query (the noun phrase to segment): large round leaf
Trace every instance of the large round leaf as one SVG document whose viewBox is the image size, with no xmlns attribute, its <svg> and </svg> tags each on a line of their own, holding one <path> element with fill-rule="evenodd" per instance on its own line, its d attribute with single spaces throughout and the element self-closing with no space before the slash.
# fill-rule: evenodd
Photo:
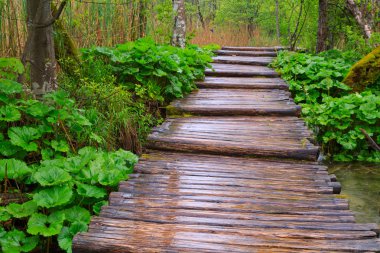
<svg viewBox="0 0 380 253">
<path fill-rule="evenodd" d="M 34 177 L 37 181 L 39 183 L 43 186 L 47 186 L 60 185 L 67 182 L 71 180 L 72 178 L 69 173 L 60 168 L 54 167 L 41 167 L 34 175 Z"/>
<path fill-rule="evenodd" d="M 65 216 L 65 220 L 69 221 L 71 223 L 77 222 L 81 222 L 86 223 L 86 224 L 90 222 L 91 216 L 90 212 L 86 209 L 79 206 L 73 206 L 73 207 L 60 211 L 59 212 L 63 213 Z"/>
<path fill-rule="evenodd" d="M 96 186 L 85 184 L 77 183 L 77 190 L 78 194 L 85 197 L 98 198 L 102 198 L 106 196 L 107 195 L 107 191 L 104 189 Z"/>
<path fill-rule="evenodd" d="M 61 231 L 63 226 L 63 222 L 65 218 L 64 214 L 60 212 L 55 212 L 48 216 L 40 213 L 36 213 L 31 216 L 28 222 L 28 225 L 27 232 L 33 235 L 41 235 L 47 237 L 59 234 Z"/>
<path fill-rule="evenodd" d="M 39 241 L 39 240 L 38 236 L 28 237 L 26 237 L 25 233 L 22 231 L 17 230 L 13 230 L 9 232 L 0 237 L 0 243 L 2 247 L 2 252 L 7 253 L 11 253 L 28 252 L 32 251 L 37 245 Z"/>
<path fill-rule="evenodd" d="M 13 127 L 9 128 L 8 133 L 11 143 L 24 149 L 29 152 L 38 150 L 38 148 L 37 144 L 32 141 L 39 139 L 41 135 L 40 131 L 36 128 L 24 126 L 25 127 Z"/>
<path fill-rule="evenodd" d="M 6 175 L 8 179 L 21 179 L 25 177 L 27 175 L 33 171 L 27 166 L 25 162 L 15 159 L 0 159 L 0 181 L 5 179 L 5 175 Z"/>
<path fill-rule="evenodd" d="M 18 218 L 22 218 L 27 217 L 31 215 L 37 211 L 37 204 L 33 201 L 29 201 L 22 204 L 12 203 L 7 206 L 7 210 L 13 217 Z"/>
<path fill-rule="evenodd" d="M 19 110 L 14 106 L 10 105 L 0 106 L 0 121 L 12 122 L 17 121 L 21 119 L 21 114 Z"/>
<path fill-rule="evenodd" d="M 38 206 L 49 208 L 59 206 L 67 203 L 70 201 L 73 194 L 72 188 L 66 185 L 64 186 L 55 186 L 45 189 L 41 190 L 34 194 L 33 198 L 36 202 Z"/>
<path fill-rule="evenodd" d="M 0 79 L 0 93 L 3 93 L 8 95 L 13 94 L 20 93 L 24 90 L 23 89 L 21 84 L 11 80 L 5 79 Z"/>
</svg>

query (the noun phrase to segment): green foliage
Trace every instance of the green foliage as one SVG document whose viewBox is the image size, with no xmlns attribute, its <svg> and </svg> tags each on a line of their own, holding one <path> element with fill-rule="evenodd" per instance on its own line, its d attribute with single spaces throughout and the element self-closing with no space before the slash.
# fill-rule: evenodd
<svg viewBox="0 0 380 253">
<path fill-rule="evenodd" d="M 342 52 L 334 50 L 322 53 L 318 55 L 284 52 L 280 53 L 277 59 L 273 64 L 283 76 L 288 81 L 296 102 L 303 106 L 302 114 L 306 121 L 315 131 L 318 142 L 322 145 L 323 151 L 337 161 L 350 161 L 355 160 L 373 162 L 380 162 L 380 154 L 371 148 L 360 129 L 364 129 L 375 141 L 380 142 L 380 96 L 379 87 L 375 85 L 361 93 L 352 93 L 350 88 L 341 82 L 353 63 L 362 57 L 356 53 L 350 52 Z"/>
<path fill-rule="evenodd" d="M 275 67 L 279 67 L 278 70 L 282 77 L 289 82 L 290 89 L 295 96 L 295 102 L 300 103 L 318 103 L 322 101 L 323 95 L 336 96 L 340 96 L 349 92 L 350 88 L 341 82 L 352 65 L 360 56 L 352 52 L 347 52 L 343 53 L 337 50 L 331 50 L 317 55 L 288 52 L 280 52 L 274 64 Z"/>
<path fill-rule="evenodd" d="M 161 101 L 168 99 L 179 98 L 188 93 L 195 88 L 195 80 L 204 78 L 204 71 L 211 61 L 211 52 L 199 48 L 195 46 L 189 46 L 183 49 L 167 45 L 157 45 L 153 40 L 147 39 L 140 39 L 140 40 L 116 46 L 115 48 L 96 48 L 85 50 L 83 53 L 85 59 L 103 59 L 106 64 L 110 64 L 118 82 L 122 84 L 140 97 L 146 96 L 150 99 Z"/>
<path fill-rule="evenodd" d="M 0 58 L 0 79 L 4 79 L 13 80 L 17 79 L 18 75 L 24 72 L 24 67 L 23 65 L 18 59 L 14 58 Z"/>
<path fill-rule="evenodd" d="M 137 161 L 137 157 L 130 152 L 122 150 L 107 152 L 94 147 L 85 146 L 90 138 L 97 138 L 92 132 L 92 123 L 86 116 L 86 111 L 77 108 L 74 100 L 70 99 L 66 93 L 62 92 L 51 93 L 41 101 L 30 99 L 23 94 L 21 85 L 13 81 L 1 81 L 0 90 L 0 177 L 1 185 L 7 185 L 5 194 L 12 192 L 25 193 L 25 203 L 11 203 L 4 207 L 0 207 L 0 221 L 8 223 L 6 227 L 0 227 L 0 246 L 2 252 L 29 252 L 42 246 L 44 240 L 51 237 L 57 238 L 59 247 L 71 253 L 71 245 L 73 237 L 79 232 L 87 231 L 91 214 L 97 214 L 101 206 L 105 204 L 107 196 L 117 186 L 120 181 L 127 179 Z M 98 115 L 92 115 L 95 120 Z"/>
<path fill-rule="evenodd" d="M 203 78 L 203 71 L 211 60 L 210 55 L 215 46 L 210 46 L 203 49 L 193 46 L 184 49 L 163 45 L 159 45 L 148 39 L 134 41 L 112 48 L 99 48 L 85 49 L 81 66 L 73 74 L 61 74 L 60 83 L 63 88 L 70 93 L 87 112 L 87 116 L 93 124 L 92 132 L 96 134 L 95 138 L 90 139 L 90 143 L 98 141 L 99 146 L 109 149 L 115 149 L 119 147 L 139 153 L 147 135 L 152 127 L 161 122 L 161 112 L 160 107 L 164 106 L 174 98 L 181 97 L 195 88 L 195 80 Z M 61 64 L 71 64 L 70 61 L 62 61 Z"/>
</svg>

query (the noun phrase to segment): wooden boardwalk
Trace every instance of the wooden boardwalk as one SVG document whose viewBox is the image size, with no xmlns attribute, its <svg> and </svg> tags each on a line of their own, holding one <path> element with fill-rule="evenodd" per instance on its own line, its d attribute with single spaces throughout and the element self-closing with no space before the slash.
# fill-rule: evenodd
<svg viewBox="0 0 380 253">
<path fill-rule="evenodd" d="M 300 109 L 290 97 L 286 83 L 272 70 L 265 66 L 272 60 L 279 48 L 234 48 L 220 49 L 219 56 L 215 57 L 214 70 L 206 70 L 207 78 L 198 84 L 200 90 L 195 91 L 184 99 L 173 102 L 168 108 L 170 117 L 149 136 L 149 153 L 143 156 L 129 180 L 120 184 L 119 191 L 111 194 L 109 206 L 103 208 L 100 216 L 92 219 L 89 232 L 80 234 L 74 238 L 74 252 L 264 252 L 380 252 L 380 242 L 377 237 L 378 227 L 374 224 L 357 224 L 346 200 L 338 197 L 340 186 L 333 175 L 329 175 L 326 167 L 316 163 L 319 148 L 313 144 L 312 134 L 299 117 Z"/>
</svg>

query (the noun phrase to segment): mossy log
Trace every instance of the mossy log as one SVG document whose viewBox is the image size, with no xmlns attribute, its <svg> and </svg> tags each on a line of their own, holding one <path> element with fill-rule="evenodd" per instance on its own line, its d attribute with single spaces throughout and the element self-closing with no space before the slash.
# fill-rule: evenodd
<svg viewBox="0 0 380 253">
<path fill-rule="evenodd" d="M 360 61 L 353 65 L 343 82 L 352 88 L 354 92 L 358 92 L 362 91 L 369 85 L 377 81 L 378 78 L 380 78 L 380 45 L 370 53 L 360 60 Z"/>
</svg>

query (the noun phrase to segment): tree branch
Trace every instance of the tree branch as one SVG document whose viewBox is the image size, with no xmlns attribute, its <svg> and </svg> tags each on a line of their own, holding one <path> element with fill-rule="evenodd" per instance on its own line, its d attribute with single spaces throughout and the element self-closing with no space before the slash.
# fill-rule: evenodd
<svg viewBox="0 0 380 253">
<path fill-rule="evenodd" d="M 378 151 L 380 151 L 380 147 L 369 135 L 364 129 L 360 128 L 360 131 L 364 134 L 368 141 L 371 147 Z"/>
<path fill-rule="evenodd" d="M 52 25 L 58 20 L 62 13 L 68 1 L 69 0 L 65 0 L 63 1 L 62 1 L 58 9 L 53 18 L 44 24 L 33 24 L 33 27 L 36 28 L 44 28 L 48 27 Z"/>
</svg>

